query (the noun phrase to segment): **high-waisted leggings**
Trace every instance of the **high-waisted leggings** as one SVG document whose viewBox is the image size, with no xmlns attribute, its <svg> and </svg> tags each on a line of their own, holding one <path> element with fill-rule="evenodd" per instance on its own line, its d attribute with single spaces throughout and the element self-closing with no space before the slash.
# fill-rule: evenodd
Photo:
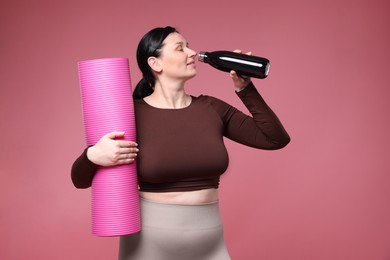
<svg viewBox="0 0 390 260">
<path fill-rule="evenodd" d="M 198 205 L 183 205 L 158 203 L 140 199 L 141 209 L 142 229 L 139 233 L 120 237 L 119 260 L 229 260 L 230 258 L 224 240 L 223 227 L 218 202 Z"/>
</svg>

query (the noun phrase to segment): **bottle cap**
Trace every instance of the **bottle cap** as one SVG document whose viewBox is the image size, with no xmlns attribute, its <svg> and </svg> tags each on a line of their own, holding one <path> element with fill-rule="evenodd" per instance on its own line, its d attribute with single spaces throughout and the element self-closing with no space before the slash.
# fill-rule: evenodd
<svg viewBox="0 0 390 260">
<path fill-rule="evenodd" d="M 204 62 L 204 60 L 207 56 L 205 53 L 207 52 L 202 51 L 198 53 L 198 59 L 199 61 Z"/>
</svg>

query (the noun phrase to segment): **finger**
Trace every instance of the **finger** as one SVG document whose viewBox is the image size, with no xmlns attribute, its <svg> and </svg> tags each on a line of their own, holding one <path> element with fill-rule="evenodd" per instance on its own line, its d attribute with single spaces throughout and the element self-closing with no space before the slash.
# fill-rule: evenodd
<svg viewBox="0 0 390 260">
<path fill-rule="evenodd" d="M 118 161 L 116 165 L 121 165 L 133 163 L 135 160 L 135 158 L 130 158 L 126 159 L 123 159 Z"/>
<path fill-rule="evenodd" d="M 123 153 L 125 154 L 121 154 L 117 157 L 117 161 L 131 159 L 133 159 L 137 157 L 137 153 Z"/>
<path fill-rule="evenodd" d="M 241 75 L 237 74 L 238 77 L 244 80 L 248 79 L 249 77 L 250 76 Z"/>
<path fill-rule="evenodd" d="M 252 52 L 250 51 L 245 54 L 249 55 L 252 55 Z"/>
<path fill-rule="evenodd" d="M 135 160 L 136 157 L 137 159 L 137 153 L 126 153 L 128 154 L 123 154 L 119 156 L 117 161 L 119 162 L 120 161 L 126 160 L 125 161 L 131 160 Z"/>
<path fill-rule="evenodd" d="M 139 151 L 139 149 L 137 148 L 132 147 L 134 148 L 120 148 L 119 150 L 119 154 L 125 154 L 134 153 L 138 153 Z"/>
<path fill-rule="evenodd" d="M 231 72 L 230 70 L 230 75 L 233 80 L 235 81 L 239 81 L 244 80 L 248 78 L 247 76 L 244 76 L 237 74 L 237 72 L 233 70 Z"/>
<path fill-rule="evenodd" d="M 231 70 L 230 73 L 231 78 L 235 79 L 236 78 L 238 77 L 236 72 L 233 70 Z"/>
<path fill-rule="evenodd" d="M 238 49 L 236 49 L 232 52 L 241 53 L 242 53 L 242 50 Z"/>
<path fill-rule="evenodd" d="M 237 73 L 235 71 L 231 71 L 230 74 L 231 77 L 233 81 L 233 84 L 236 86 L 241 85 L 241 82 L 243 79 L 239 77 Z"/>
<path fill-rule="evenodd" d="M 137 147 L 138 145 L 138 144 L 132 141 L 122 140 L 117 140 L 117 145 L 118 143 L 119 147 L 125 148 L 132 147 Z"/>
<path fill-rule="evenodd" d="M 120 131 L 115 131 L 111 132 L 105 135 L 109 138 L 112 139 L 124 137 L 125 133 L 126 132 Z"/>
</svg>

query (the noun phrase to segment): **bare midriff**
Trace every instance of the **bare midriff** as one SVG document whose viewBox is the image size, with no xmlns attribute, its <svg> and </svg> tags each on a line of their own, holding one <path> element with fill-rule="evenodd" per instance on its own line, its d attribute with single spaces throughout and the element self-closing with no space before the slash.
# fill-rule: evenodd
<svg viewBox="0 0 390 260">
<path fill-rule="evenodd" d="M 152 201 L 162 203 L 172 204 L 195 205 L 205 204 L 214 202 L 218 201 L 218 189 L 213 188 L 209 189 L 205 189 L 193 191 L 173 192 L 148 192 L 140 191 L 139 193 L 141 198 Z"/>
</svg>

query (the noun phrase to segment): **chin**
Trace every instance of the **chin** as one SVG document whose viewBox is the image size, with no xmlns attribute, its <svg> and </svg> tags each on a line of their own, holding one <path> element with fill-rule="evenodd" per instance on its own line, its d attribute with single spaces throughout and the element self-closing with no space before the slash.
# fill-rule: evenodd
<svg viewBox="0 0 390 260">
<path fill-rule="evenodd" d="M 194 73 L 190 76 L 189 75 L 189 79 L 194 77 L 198 74 L 196 72 Z"/>
<path fill-rule="evenodd" d="M 192 73 L 194 77 L 195 75 L 196 77 L 197 72 L 195 68 Z"/>
</svg>

